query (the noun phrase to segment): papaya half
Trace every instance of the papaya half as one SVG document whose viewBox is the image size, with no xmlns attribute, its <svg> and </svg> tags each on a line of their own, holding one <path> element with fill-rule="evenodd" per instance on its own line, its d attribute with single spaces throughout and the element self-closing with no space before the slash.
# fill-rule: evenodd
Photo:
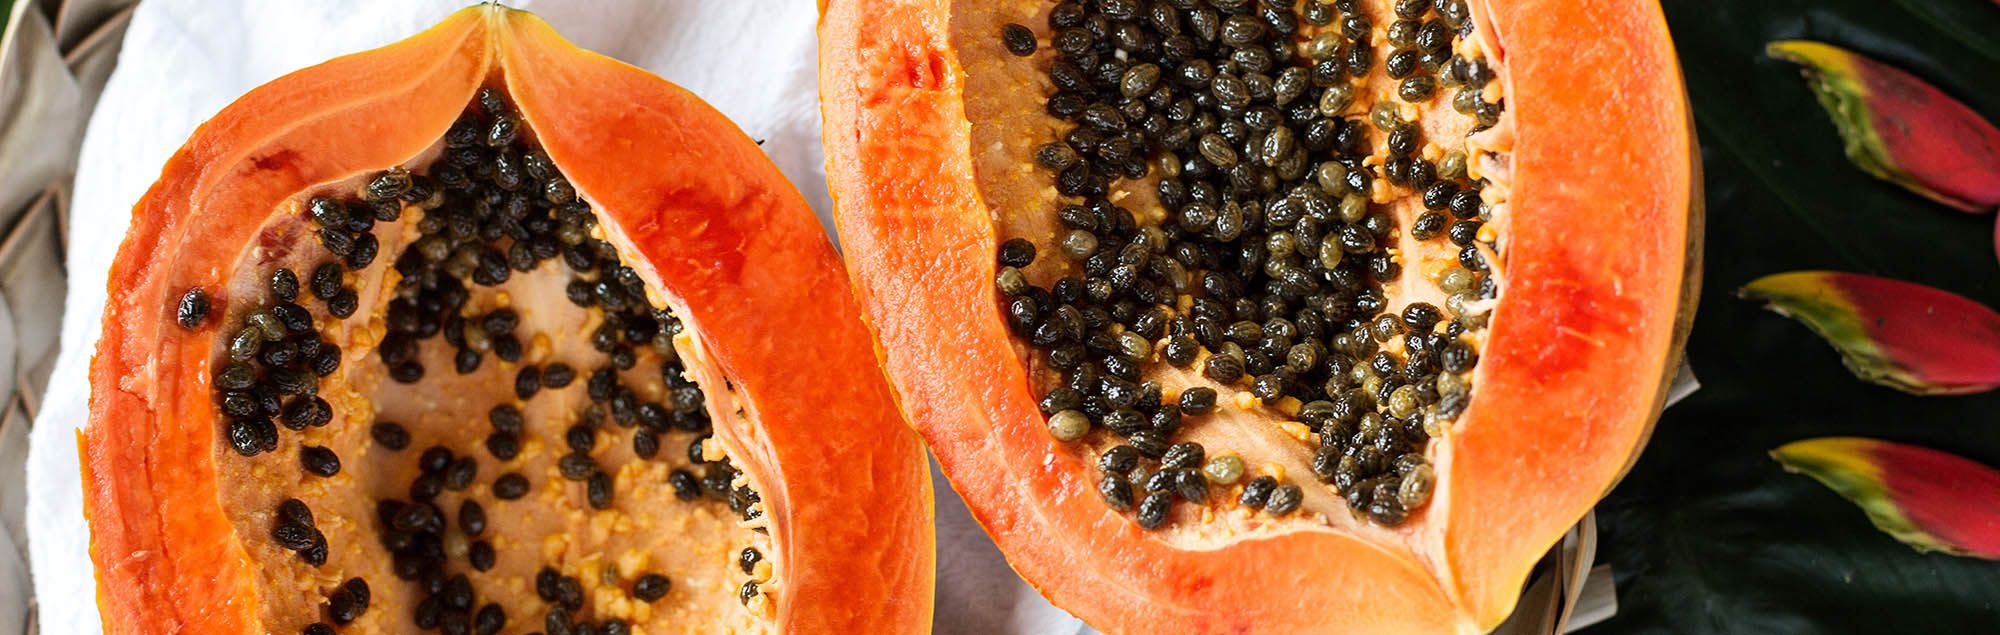
<svg viewBox="0 0 2000 635">
<path fill-rule="evenodd" d="M 1693 314 L 1701 232 L 1698 155 L 1677 61 L 1658 5 L 1648 0 L 822 0 L 820 73 L 829 182 L 848 271 L 901 406 L 1012 567 L 1052 602 L 1108 633 L 1488 632 L 1508 617 L 1535 562 L 1612 487 L 1640 451 L 1661 406 Z"/>
<path fill-rule="evenodd" d="M 699 98 L 644 71 L 576 47 L 529 13 L 483 4 L 462 10 L 413 38 L 295 72 L 247 93 L 197 130 L 140 202 L 111 272 L 103 336 L 91 366 L 90 420 L 78 439 L 100 605 L 107 633 L 301 633 L 438 631 L 443 633 L 916 632 L 929 629 L 934 544 L 929 478 L 920 440 L 902 424 L 834 252 L 807 204 L 750 138 Z"/>
</svg>

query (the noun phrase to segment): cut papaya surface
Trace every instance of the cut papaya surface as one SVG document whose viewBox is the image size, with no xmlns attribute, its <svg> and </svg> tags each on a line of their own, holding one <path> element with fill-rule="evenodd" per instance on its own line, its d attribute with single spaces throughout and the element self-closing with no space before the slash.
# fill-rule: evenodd
<svg viewBox="0 0 2000 635">
<path fill-rule="evenodd" d="M 1701 221 L 1693 132 L 1673 49 L 1657 4 L 1639 0 L 1034 1 L 832 0 L 822 2 L 821 71 L 829 181 L 849 271 L 902 406 L 1011 565 L 1053 602 L 1107 632 L 1483 632 L 1507 618 L 1533 565 L 1620 477 L 1649 436 L 1692 315 Z"/>
<path fill-rule="evenodd" d="M 805 201 L 749 138 L 699 98 L 644 71 L 578 48 L 528 13 L 485 4 L 463 10 L 414 38 L 296 72 L 250 92 L 198 129 L 135 208 L 133 225 L 112 267 L 103 338 L 91 366 L 90 422 L 78 440 L 105 630 L 117 633 L 556 632 L 920 632 L 930 625 L 934 546 L 929 477 L 919 440 L 902 425 L 834 253 Z"/>
</svg>

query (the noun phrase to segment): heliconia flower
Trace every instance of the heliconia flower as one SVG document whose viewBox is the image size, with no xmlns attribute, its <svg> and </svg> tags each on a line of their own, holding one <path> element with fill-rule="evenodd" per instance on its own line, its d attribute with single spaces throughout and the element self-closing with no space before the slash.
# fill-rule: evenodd
<svg viewBox="0 0 2000 635">
<path fill-rule="evenodd" d="M 2000 387 L 2000 314 L 1966 297 L 1923 285 L 1868 275 L 1821 271 L 1804 271 L 1776 274 L 1757 279 L 1737 291 L 1740 298 L 1765 301 L 1769 309 L 1802 322 L 1834 346 L 1850 371 L 1865 380 L 1919 395 L 1976 393 Z"/>
<path fill-rule="evenodd" d="M 1919 551 L 2000 560 L 2000 471 L 1957 455 L 1921 447 L 1863 438 L 1831 437 L 1792 442 L 1770 452 L 1788 471 L 1809 475 L 1862 508 L 1877 528 Z"/>
<path fill-rule="evenodd" d="M 1813 41 L 1789 40 L 1768 44 L 1768 56 L 1801 64 L 1813 90 L 1837 126 L 1849 156 L 1862 170 L 1929 198 L 1967 212 L 1985 212 L 2000 207 L 2000 130 L 1967 106 L 1910 73 L 1843 49 Z"/>
</svg>

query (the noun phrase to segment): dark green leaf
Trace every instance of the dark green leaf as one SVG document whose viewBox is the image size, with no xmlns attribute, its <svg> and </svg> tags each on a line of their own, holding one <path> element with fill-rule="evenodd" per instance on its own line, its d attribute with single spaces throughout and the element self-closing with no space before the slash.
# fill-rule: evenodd
<svg viewBox="0 0 2000 635">
<path fill-rule="evenodd" d="M 1786 474 L 1765 453 L 1780 444 L 1813 436 L 1856 435 L 1923 444 L 1995 465 L 2000 457 L 2000 393 L 1963 397 L 1915 397 L 1860 382 L 1843 369 L 1835 353 L 1803 327 L 1731 296 L 1739 286 L 1766 273 L 1835 268 L 1931 284 L 2000 307 L 2000 269 L 1991 246 L 1994 217 L 1955 212 L 1870 178 L 1847 162 L 1834 129 L 1792 66 L 1765 58 L 1762 47 L 1771 40 L 1805 38 L 1837 44 L 1909 70 L 2000 121 L 2000 8 L 1985 0 L 1666 0 L 1665 7 L 1682 58 L 1704 148 L 1708 210 L 1707 277 L 1689 356 L 1705 388 L 1667 412 L 1635 469 L 1599 508 L 1604 537 L 1599 552 L 1617 571 L 1619 615 L 1589 633 L 1991 633 L 2000 622 L 2000 563 L 1916 552 L 1875 530 L 1858 509 L 1808 478 Z"/>
</svg>

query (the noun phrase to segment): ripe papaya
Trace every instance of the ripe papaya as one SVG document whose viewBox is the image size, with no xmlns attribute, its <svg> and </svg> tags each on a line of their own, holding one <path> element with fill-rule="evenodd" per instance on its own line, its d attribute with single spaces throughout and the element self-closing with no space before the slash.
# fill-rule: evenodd
<svg viewBox="0 0 2000 635">
<path fill-rule="evenodd" d="M 807 204 L 750 138 L 699 98 L 639 69 L 576 47 L 527 12 L 485 4 L 462 10 L 414 38 L 298 71 L 249 92 L 198 129 L 143 198 L 112 268 L 103 336 L 91 366 L 90 420 L 78 440 L 105 630 L 116 633 L 552 632 L 917 632 L 929 629 L 934 552 L 929 475 L 920 440 L 902 424 L 833 250 Z"/>
<path fill-rule="evenodd" d="M 1693 312 L 1701 233 L 1698 155 L 1679 69 L 1659 6 L 1648 0 L 1005 0 L 824 0 L 820 73 L 830 187 L 849 273 L 901 404 L 968 505 L 1019 573 L 1056 604 L 1106 632 L 1485 632 L 1509 616 L 1532 565 L 1619 479 L 1641 449 L 1660 408 Z"/>
</svg>

